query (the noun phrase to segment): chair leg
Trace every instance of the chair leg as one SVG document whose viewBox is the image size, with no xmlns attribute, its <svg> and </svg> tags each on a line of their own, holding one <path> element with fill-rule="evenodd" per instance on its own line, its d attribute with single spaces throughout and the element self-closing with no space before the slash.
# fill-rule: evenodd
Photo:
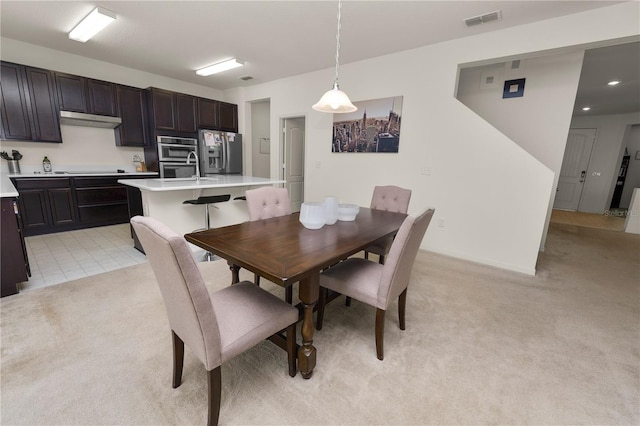
<svg viewBox="0 0 640 426">
<path fill-rule="evenodd" d="M 352 298 L 348 296 L 346 296 L 345 305 L 345 306 L 350 307 L 351 305 Z"/>
<path fill-rule="evenodd" d="M 293 298 L 293 287 L 291 286 L 289 286 L 285 288 L 285 300 L 287 303 L 292 304 Z"/>
<path fill-rule="evenodd" d="M 406 327 L 405 321 L 406 301 L 407 293 L 407 289 L 405 289 L 400 295 L 398 301 L 399 326 L 400 330 L 405 330 L 405 325 Z"/>
<path fill-rule="evenodd" d="M 383 351 L 384 329 L 385 315 L 385 311 L 377 307 L 376 314 L 375 330 L 376 348 L 377 356 L 379 360 L 383 360 L 384 356 Z"/>
<path fill-rule="evenodd" d="M 181 377 L 183 368 L 184 354 L 184 342 L 178 337 L 172 329 L 173 355 L 173 376 L 172 387 L 175 388 L 179 387 L 181 383 Z"/>
<path fill-rule="evenodd" d="M 320 287 L 318 303 L 317 304 L 317 308 L 316 329 L 321 330 L 323 325 L 323 321 L 324 311 L 326 303 L 328 290 L 326 288 Z"/>
<path fill-rule="evenodd" d="M 260 284 L 260 276 L 258 274 L 254 274 L 254 282 L 259 288 Z"/>
<path fill-rule="evenodd" d="M 295 377 L 297 370 L 296 360 L 297 360 L 296 330 L 296 325 L 295 323 L 287 327 L 286 334 L 286 341 L 288 360 L 289 374 L 291 377 Z"/>
<path fill-rule="evenodd" d="M 218 424 L 220 410 L 221 396 L 221 366 L 219 366 L 207 372 L 208 376 L 208 417 L 207 426 L 214 426 Z"/>
</svg>

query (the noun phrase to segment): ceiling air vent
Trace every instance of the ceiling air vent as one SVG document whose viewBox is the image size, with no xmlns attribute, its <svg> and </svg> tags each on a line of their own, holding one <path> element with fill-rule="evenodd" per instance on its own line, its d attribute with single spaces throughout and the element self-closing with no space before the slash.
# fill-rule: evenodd
<svg viewBox="0 0 640 426">
<path fill-rule="evenodd" d="M 254 77 L 247 75 L 239 77 L 239 79 L 244 80 L 242 81 L 246 81 L 254 79 Z"/>
<path fill-rule="evenodd" d="M 468 26 L 473 26 L 493 21 L 498 21 L 502 19 L 501 10 L 497 10 L 492 12 L 464 19 L 465 24 Z"/>
</svg>

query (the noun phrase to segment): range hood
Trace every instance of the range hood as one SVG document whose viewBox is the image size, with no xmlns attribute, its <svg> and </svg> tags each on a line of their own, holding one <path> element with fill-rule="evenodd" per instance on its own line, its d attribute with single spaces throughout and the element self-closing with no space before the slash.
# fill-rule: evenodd
<svg viewBox="0 0 640 426">
<path fill-rule="evenodd" d="M 88 127 L 111 128 L 115 128 L 123 122 L 120 117 L 115 117 L 82 113 L 66 111 L 60 111 L 60 124 L 62 124 Z"/>
</svg>

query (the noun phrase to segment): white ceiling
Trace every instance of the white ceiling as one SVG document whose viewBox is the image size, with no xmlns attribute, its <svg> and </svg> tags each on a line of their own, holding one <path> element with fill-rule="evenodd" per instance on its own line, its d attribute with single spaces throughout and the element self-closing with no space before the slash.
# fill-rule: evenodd
<svg viewBox="0 0 640 426">
<path fill-rule="evenodd" d="M 234 87 L 252 85 L 335 66 L 335 42 L 337 1 L 99 1 L 24 1 L 2 0 L 0 4 L 0 34 L 4 37 L 222 90 Z M 359 1 L 343 0 L 340 63 L 347 63 L 448 40 L 547 19 L 613 4 L 621 1 Z M 96 6 L 101 6 L 118 14 L 118 20 L 85 44 L 68 39 L 67 33 Z M 207 77 L 197 76 L 193 70 L 234 56 L 247 62 L 244 67 Z M 472 27 L 464 26 L 463 19 L 501 9 L 503 20 Z M 246 82 L 238 78 L 247 75 L 255 78 Z M 636 60 L 636 86 L 638 77 Z"/>
</svg>

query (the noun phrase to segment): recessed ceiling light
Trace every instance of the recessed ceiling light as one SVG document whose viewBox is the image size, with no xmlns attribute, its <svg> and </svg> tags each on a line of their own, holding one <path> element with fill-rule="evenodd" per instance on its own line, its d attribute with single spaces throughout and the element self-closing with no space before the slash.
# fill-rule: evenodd
<svg viewBox="0 0 640 426">
<path fill-rule="evenodd" d="M 584 111 L 588 111 L 592 108 L 588 107 L 583 107 L 582 110 Z"/>
<path fill-rule="evenodd" d="M 614 86 L 619 84 L 620 82 L 621 81 L 613 80 L 615 81 L 611 81 L 607 83 L 610 86 Z"/>
<path fill-rule="evenodd" d="M 115 13 L 100 7 L 96 7 L 92 12 L 83 19 L 68 35 L 69 38 L 80 42 L 85 42 L 94 36 L 112 22 L 117 19 L 117 15 Z"/>
<path fill-rule="evenodd" d="M 241 61 L 235 58 L 233 58 L 228 60 L 211 65 L 200 69 L 196 70 L 196 74 L 203 76 L 208 76 L 213 74 L 218 73 L 238 67 L 243 66 L 245 61 Z"/>
</svg>

